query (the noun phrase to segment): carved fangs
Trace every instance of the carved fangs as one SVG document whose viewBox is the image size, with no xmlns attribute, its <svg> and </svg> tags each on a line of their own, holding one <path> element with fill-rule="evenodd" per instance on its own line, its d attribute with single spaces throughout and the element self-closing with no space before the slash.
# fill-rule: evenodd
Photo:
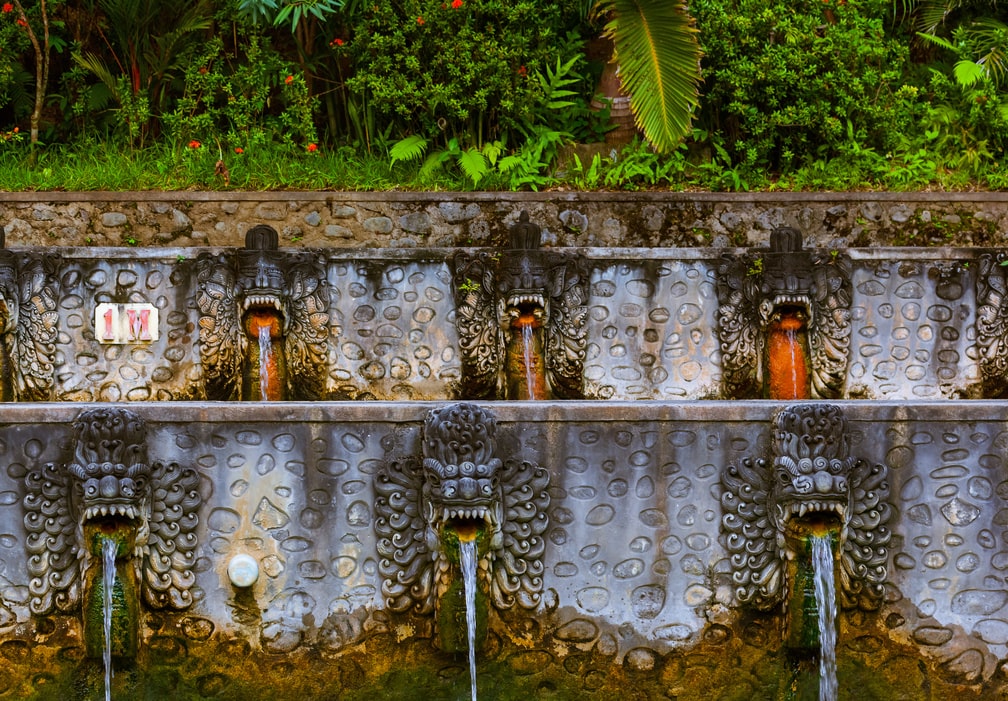
<svg viewBox="0 0 1008 701">
<path fill-rule="evenodd" d="M 244 298 L 242 304 L 244 311 L 254 308 L 273 308 L 278 312 L 283 313 L 282 303 L 280 299 L 274 295 L 260 294 L 247 294 Z"/>
<path fill-rule="evenodd" d="M 845 608 L 875 609 L 882 603 L 891 535 L 887 525 L 893 513 L 887 502 L 889 491 L 886 466 L 867 462 L 849 454 L 849 434 L 846 420 L 840 407 L 824 404 L 789 407 L 776 416 L 770 457 L 745 457 L 722 473 L 722 529 L 732 568 L 731 576 L 737 599 L 767 611 L 780 603 L 786 593 L 784 568 L 787 561 L 796 557 L 793 535 L 801 535 L 821 519 L 824 525 L 837 518 L 839 578 L 838 597 Z"/>
<path fill-rule="evenodd" d="M 813 313 L 813 306 L 812 301 L 807 295 L 799 294 L 778 294 L 771 298 L 767 298 L 761 301 L 758 308 L 760 316 L 764 325 L 768 324 L 785 307 L 797 308 L 804 314 L 806 319 L 810 321 Z"/>
<path fill-rule="evenodd" d="M 139 520 L 140 516 L 139 510 L 134 505 L 118 504 L 110 504 L 108 505 L 94 505 L 87 507 L 84 512 L 82 520 L 86 522 L 94 519 L 108 517 L 122 517 L 132 521 Z"/>
<path fill-rule="evenodd" d="M 846 504 L 838 501 L 803 501 L 799 502 L 790 502 L 784 505 L 784 521 L 794 518 L 803 518 L 810 514 L 815 514 L 819 513 L 836 515 L 841 521 L 845 519 Z"/>
<path fill-rule="evenodd" d="M 532 306 L 546 309 L 547 301 L 544 294 L 538 291 L 514 290 L 509 293 L 507 298 L 506 307 L 511 307 Z"/>
</svg>

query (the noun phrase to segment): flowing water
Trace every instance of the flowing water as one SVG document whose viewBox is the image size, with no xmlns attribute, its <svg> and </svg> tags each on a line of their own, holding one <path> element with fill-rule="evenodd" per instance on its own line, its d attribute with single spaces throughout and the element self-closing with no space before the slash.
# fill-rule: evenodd
<svg viewBox="0 0 1008 701">
<path fill-rule="evenodd" d="M 264 324 L 259 326 L 258 332 L 259 350 L 259 368 L 260 400 L 265 401 L 270 400 L 270 378 L 269 369 L 272 355 L 271 330 L 270 325 Z"/>
<path fill-rule="evenodd" d="M 827 535 L 811 536 L 813 565 L 815 576 L 815 588 L 818 611 L 819 640 L 820 644 L 819 659 L 820 672 L 819 691 L 819 701 L 837 701 L 838 687 L 836 661 L 836 598 L 834 572 L 834 562 L 831 544 L 831 538 Z"/>
<path fill-rule="evenodd" d="M 105 539 L 102 544 L 103 571 L 103 612 L 104 646 L 103 655 L 105 679 L 105 701 L 111 701 L 112 669 L 111 636 L 113 605 L 113 595 L 116 579 L 116 569 L 115 562 L 118 549 L 118 545 L 115 540 Z"/>
<path fill-rule="evenodd" d="M 469 540 L 460 540 L 460 563 L 462 571 L 465 596 L 466 616 L 468 639 L 468 655 L 471 685 L 471 701 L 476 701 L 477 697 L 476 672 L 476 653 L 475 648 L 476 626 L 476 555 L 477 551 L 475 539 Z"/>
<path fill-rule="evenodd" d="M 528 399 L 536 399 L 535 384 L 535 362 L 533 345 L 534 343 L 534 330 L 531 324 L 524 324 L 521 328 L 523 347 L 523 353 Z"/>
</svg>

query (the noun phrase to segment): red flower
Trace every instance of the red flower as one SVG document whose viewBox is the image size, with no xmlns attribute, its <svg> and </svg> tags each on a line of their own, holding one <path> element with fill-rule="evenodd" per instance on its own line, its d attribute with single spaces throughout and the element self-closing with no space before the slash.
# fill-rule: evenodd
<svg viewBox="0 0 1008 701">
<path fill-rule="evenodd" d="M 8 2 L 9 3 L 4 3 L 1 9 L 3 13 L 8 13 L 12 11 L 13 11 L 13 6 L 12 4 Z"/>
<path fill-rule="evenodd" d="M 457 9 L 461 8 L 463 4 L 463 0 L 452 0 L 452 1 L 451 5 L 453 9 Z"/>
<path fill-rule="evenodd" d="M 19 18 L 17 21 L 17 24 L 22 27 L 26 28 L 28 27 L 28 23 L 23 19 Z"/>
<path fill-rule="evenodd" d="M 423 17 L 421 16 L 420 15 L 417 19 L 417 24 L 422 26 L 423 25 L 425 24 L 425 21 Z"/>
<path fill-rule="evenodd" d="M 235 147 L 234 149 L 234 153 L 239 154 L 243 154 L 244 150 L 240 147 Z"/>
<path fill-rule="evenodd" d="M 285 79 L 285 84 L 290 84 L 292 83 L 294 79 L 292 75 L 288 75 Z"/>
<path fill-rule="evenodd" d="M 330 42 L 330 47 L 340 47 L 344 45 L 344 39 L 337 37 Z"/>
<path fill-rule="evenodd" d="M 306 146 L 308 152 L 312 153 L 317 151 L 318 147 L 316 143 L 311 143 Z"/>
<path fill-rule="evenodd" d="M 520 77 L 526 77 L 527 75 L 527 71 L 526 67 L 523 65 L 518 68 L 517 73 Z"/>
<path fill-rule="evenodd" d="M 197 140 L 191 140 L 188 145 L 190 149 L 197 149 L 201 147 L 201 142 Z"/>
</svg>

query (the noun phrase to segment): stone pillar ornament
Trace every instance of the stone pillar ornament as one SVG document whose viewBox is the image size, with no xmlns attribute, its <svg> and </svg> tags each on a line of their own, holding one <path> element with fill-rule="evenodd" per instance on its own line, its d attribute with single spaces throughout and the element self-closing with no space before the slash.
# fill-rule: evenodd
<svg viewBox="0 0 1008 701">
<path fill-rule="evenodd" d="M 383 595 L 389 609 L 400 612 L 431 613 L 456 574 L 445 548 L 445 533 L 471 527 L 480 532 L 480 579 L 494 606 L 502 610 L 517 606 L 534 610 L 540 603 L 543 583 L 545 540 L 543 535 L 548 525 L 548 471 L 524 459 L 498 455 L 494 414 L 474 404 L 458 403 L 432 410 L 424 425 L 422 458 L 410 457 L 388 462 L 378 476 L 375 525 Z"/>
<path fill-rule="evenodd" d="M 115 407 L 104 407 L 83 411 L 73 423 L 73 455 L 67 463 L 47 463 L 29 471 L 25 477 L 24 517 L 29 576 L 29 608 L 34 614 L 65 613 L 79 609 L 90 588 L 86 585 L 102 565 L 93 541 L 101 537 L 119 542 L 117 561 L 126 561 L 142 600 L 152 608 L 185 609 L 192 603 L 200 494 L 198 474 L 193 469 L 176 464 L 148 460 L 145 422 L 131 410 Z M 84 611 L 94 610 L 93 602 L 84 602 Z"/>
</svg>

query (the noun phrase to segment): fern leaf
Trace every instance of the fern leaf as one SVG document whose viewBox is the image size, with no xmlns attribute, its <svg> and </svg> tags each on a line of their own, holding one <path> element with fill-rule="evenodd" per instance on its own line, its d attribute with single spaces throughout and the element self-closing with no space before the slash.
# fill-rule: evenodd
<svg viewBox="0 0 1008 701">
<path fill-rule="evenodd" d="M 489 165 L 485 156 L 478 150 L 474 148 L 470 148 L 461 152 L 458 157 L 458 164 L 463 173 L 473 181 L 474 186 L 478 185 L 479 181 L 489 171 Z"/>
<path fill-rule="evenodd" d="M 428 141 L 425 137 L 418 135 L 410 135 L 400 140 L 392 146 L 389 153 L 391 161 L 390 165 L 394 165 L 398 161 L 410 161 L 418 159 L 423 155 L 428 146 Z"/>
</svg>

